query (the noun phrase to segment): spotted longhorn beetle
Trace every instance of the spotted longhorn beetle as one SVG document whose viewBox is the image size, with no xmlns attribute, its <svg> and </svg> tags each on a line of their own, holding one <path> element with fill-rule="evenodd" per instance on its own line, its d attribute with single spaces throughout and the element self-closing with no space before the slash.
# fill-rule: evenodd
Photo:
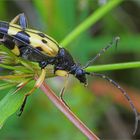
<svg viewBox="0 0 140 140">
<path fill-rule="evenodd" d="M 134 133 L 136 132 L 137 128 L 139 115 L 133 103 L 128 95 L 122 87 L 114 81 L 108 77 L 102 74 L 86 72 L 85 68 L 86 68 L 98 58 L 107 50 L 111 47 L 112 47 L 113 43 L 117 43 L 119 38 L 117 36 L 109 45 L 104 48 L 92 59 L 83 67 L 82 67 L 74 61 L 71 55 L 66 49 L 61 47 L 54 39 L 47 35 L 41 32 L 36 30 L 28 29 L 27 20 L 24 14 L 25 13 L 22 13 L 18 15 L 9 23 L 4 21 L 0 21 L 0 43 L 2 44 L 12 51 L 15 55 L 27 60 L 39 63 L 39 65 L 41 69 L 41 73 L 34 86 L 33 90 L 32 90 L 27 94 L 26 94 L 22 105 L 20 110 L 20 114 L 19 115 L 22 113 L 28 96 L 32 94 L 33 91 L 41 85 L 45 78 L 46 74 L 46 66 L 50 64 L 55 66 L 54 67 L 54 74 L 58 76 L 63 76 L 68 77 L 69 73 L 75 76 L 79 81 L 85 85 L 87 85 L 87 80 L 86 75 L 88 75 L 100 77 L 107 80 L 121 91 L 130 104 L 133 111 L 135 115 L 135 126 Z M 64 92 L 65 86 L 64 87 L 60 95 L 61 99 Z"/>
</svg>

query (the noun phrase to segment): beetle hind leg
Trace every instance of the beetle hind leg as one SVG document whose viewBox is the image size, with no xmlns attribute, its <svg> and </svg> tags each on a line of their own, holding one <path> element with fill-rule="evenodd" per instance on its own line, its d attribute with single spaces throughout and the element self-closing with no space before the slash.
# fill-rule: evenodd
<svg viewBox="0 0 140 140">
<path fill-rule="evenodd" d="M 46 68 L 42 69 L 41 74 L 37 80 L 33 88 L 26 94 L 25 95 L 23 102 L 21 106 L 20 111 L 18 114 L 18 116 L 21 116 L 22 112 L 24 111 L 25 105 L 27 101 L 28 96 L 30 96 L 35 90 L 36 89 L 40 87 L 44 80 L 46 75 L 46 69 L 44 69 Z"/>
<path fill-rule="evenodd" d="M 18 14 L 14 19 L 12 19 L 10 23 L 15 24 L 19 22 L 19 24 L 23 29 L 27 28 L 28 25 L 27 20 L 27 19 L 24 13 L 20 13 L 22 14 Z"/>
</svg>

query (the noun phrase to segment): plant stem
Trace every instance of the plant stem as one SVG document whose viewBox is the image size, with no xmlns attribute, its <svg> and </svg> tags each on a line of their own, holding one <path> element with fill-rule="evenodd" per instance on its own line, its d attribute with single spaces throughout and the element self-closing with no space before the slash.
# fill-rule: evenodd
<svg viewBox="0 0 140 140">
<path fill-rule="evenodd" d="M 32 74 L 20 74 L 16 75 L 6 75 L 0 76 L 0 80 L 3 79 L 9 79 L 22 78 L 32 77 L 34 75 Z"/>
<path fill-rule="evenodd" d="M 61 46 L 65 47 L 76 38 L 83 32 L 86 30 L 100 19 L 106 14 L 109 12 L 122 2 L 124 0 L 110 0 L 108 3 L 103 6 L 99 8 L 94 12 L 83 22 L 78 26 L 70 33 L 60 42 Z"/>
<path fill-rule="evenodd" d="M 0 63 L 0 67 L 7 69 L 14 70 L 18 70 L 24 72 L 30 72 L 30 70 L 28 70 L 23 67 L 15 67 L 3 64 Z"/>
<path fill-rule="evenodd" d="M 87 67 L 86 70 L 88 72 L 95 72 L 102 71 L 117 70 L 125 69 L 136 68 L 140 68 L 140 61 L 136 62 L 129 62 L 123 63 L 111 64 L 101 65 L 97 66 L 99 65 L 91 66 Z"/>
<path fill-rule="evenodd" d="M 59 110 L 63 113 L 64 113 L 67 118 L 81 131 L 88 139 L 93 140 L 99 140 L 99 139 L 91 130 L 87 128 L 85 124 L 79 120 L 79 119 L 66 105 L 62 102 L 60 98 L 57 97 L 53 91 L 49 88 L 45 82 L 43 82 L 43 83 L 40 87 L 40 88 L 48 97 Z"/>
</svg>

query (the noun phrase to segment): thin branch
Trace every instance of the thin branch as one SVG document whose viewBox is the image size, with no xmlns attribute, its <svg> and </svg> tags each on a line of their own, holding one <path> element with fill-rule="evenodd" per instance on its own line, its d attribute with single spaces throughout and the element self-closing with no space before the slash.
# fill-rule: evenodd
<svg viewBox="0 0 140 140">
<path fill-rule="evenodd" d="M 10 66 L 5 64 L 0 63 L 0 67 L 3 68 L 11 70 L 18 70 L 22 72 L 28 73 L 32 72 L 31 71 L 23 67 Z"/>
<path fill-rule="evenodd" d="M 18 74 L 14 75 L 6 75 L 0 76 L 0 80 L 3 79 L 12 79 L 15 78 L 13 79 L 17 78 L 15 79 L 20 78 L 34 77 L 33 76 L 33 74 Z"/>
<path fill-rule="evenodd" d="M 88 128 L 87 127 L 84 123 L 80 121 L 78 117 L 62 102 L 60 98 L 57 97 L 53 91 L 49 88 L 45 82 L 43 82 L 43 83 L 40 87 L 40 88 L 48 97 L 59 110 L 63 113 L 64 113 L 67 118 L 81 131 L 88 139 L 93 140 L 99 140 L 99 138 Z"/>
</svg>

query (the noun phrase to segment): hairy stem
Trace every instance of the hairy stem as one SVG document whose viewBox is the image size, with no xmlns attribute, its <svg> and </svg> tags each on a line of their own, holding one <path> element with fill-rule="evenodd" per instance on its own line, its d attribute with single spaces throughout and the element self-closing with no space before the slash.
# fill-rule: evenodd
<svg viewBox="0 0 140 140">
<path fill-rule="evenodd" d="M 57 97 L 53 91 L 49 88 L 45 82 L 43 82 L 43 83 L 40 87 L 40 88 L 48 97 L 59 110 L 64 114 L 65 114 L 66 117 L 80 130 L 88 139 L 93 140 L 99 140 L 99 138 L 88 128 L 87 127 L 84 123 L 80 121 L 78 117 L 62 102 L 60 98 Z"/>
</svg>

